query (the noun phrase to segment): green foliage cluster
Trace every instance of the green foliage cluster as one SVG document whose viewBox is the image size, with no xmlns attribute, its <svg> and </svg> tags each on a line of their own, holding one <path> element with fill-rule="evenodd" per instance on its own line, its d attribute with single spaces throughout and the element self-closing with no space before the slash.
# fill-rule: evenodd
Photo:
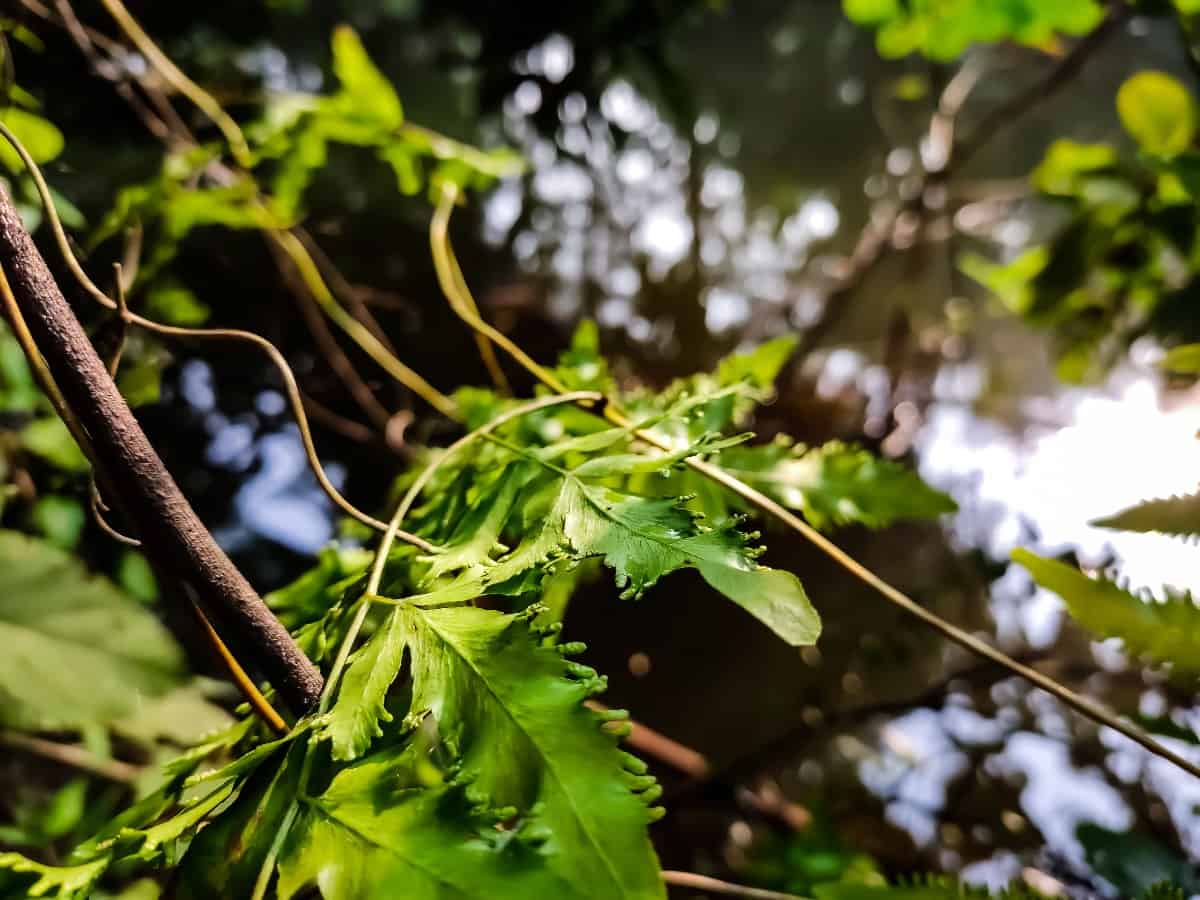
<svg viewBox="0 0 1200 900">
<path fill-rule="evenodd" d="M 658 392 L 620 393 L 596 347 L 594 326 L 585 324 L 557 369 L 564 380 L 600 387 L 636 412 L 636 427 L 613 427 L 589 411 L 562 405 L 521 416 L 440 463 L 424 497 L 405 524 L 437 548 L 426 554 L 407 546 L 391 551 L 378 595 L 365 595 L 368 552 L 329 549 L 299 581 L 267 598 L 315 662 L 330 670 L 357 614 L 365 613 L 368 637 L 355 645 L 329 708 L 302 720 L 285 738 L 273 738 L 248 719 L 170 764 L 166 784 L 80 847 L 65 868 L 44 868 L 15 855 L 0 859 L 26 888 L 64 897 L 81 896 L 106 872 L 179 861 L 185 896 L 248 896 L 260 878 L 276 877 L 276 895 L 287 898 L 314 886 L 329 900 L 411 893 L 441 897 L 659 898 L 664 893 L 645 826 L 657 817 L 660 790 L 642 762 L 617 747 L 626 714 L 592 709 L 584 702 L 604 690 L 605 679 L 576 659 L 584 646 L 557 640 L 561 607 L 552 614 L 540 601 L 551 579 L 570 581 L 586 559 L 602 559 L 625 599 L 637 598 L 673 572 L 687 567 L 792 644 L 812 644 L 820 621 L 795 575 L 761 565 L 755 534 L 742 529 L 743 516 L 687 490 L 687 458 L 724 459 L 772 484 L 781 502 L 810 514 L 819 525 L 856 521 L 876 526 L 903 516 L 934 516 L 954 506 L 902 468 L 838 444 L 805 452 L 777 443 L 749 447 L 742 430 L 788 356 L 792 342 L 774 341 Z M 458 397 L 475 428 L 497 418 L 516 404 L 486 389 L 469 389 Z M 680 449 L 664 453 L 644 445 L 634 433 L 645 428 Z M 200 764 L 216 752 L 233 757 L 224 767 L 205 771 Z M 432 450 L 400 483 L 401 487 L 444 451 Z"/>
<path fill-rule="evenodd" d="M 1149 332 L 1167 340 L 1190 336 L 1191 323 L 1185 313 L 1197 296 L 1195 273 L 1200 265 L 1200 217 L 1196 214 L 1200 185 L 1200 152 L 1192 149 L 1197 127 L 1197 105 L 1186 89 L 1175 79 L 1161 72 L 1143 71 L 1128 79 L 1117 94 L 1116 107 L 1123 125 L 1140 150 L 1136 159 L 1126 159 L 1108 143 L 1080 144 L 1064 138 L 1054 142 L 1029 178 L 1038 195 L 1061 210 L 1064 224 L 1048 242 L 1029 247 L 1007 263 L 993 263 L 975 254 L 964 255 L 961 267 L 1031 325 L 1053 331 L 1059 347 L 1058 375 L 1069 382 L 1096 379 L 1118 358 L 1132 338 Z"/>
<path fill-rule="evenodd" d="M 156 178 L 121 189 L 112 208 L 92 233 L 88 245 L 95 247 L 136 223 L 148 232 L 148 249 L 134 288 L 151 290 L 148 302 L 168 324 L 195 325 L 206 319 L 205 307 L 192 292 L 178 282 L 156 278 L 175 256 L 181 244 L 193 230 L 206 227 L 260 230 L 281 229 L 297 224 L 302 217 L 304 194 L 327 163 L 329 147 L 339 145 L 370 151 L 394 171 L 401 194 L 416 194 L 428 183 L 433 191 L 446 182 L 465 188 L 484 188 L 498 178 L 520 173 L 524 163 L 505 147 L 485 152 L 405 121 L 400 101 L 390 83 L 371 61 L 356 33 L 345 25 L 333 32 L 332 66 L 339 88 L 329 96 L 294 93 L 267 96 L 261 118 L 246 129 L 252 157 L 250 170 L 236 171 L 221 164 L 222 147 L 206 145 L 168 154 Z"/>
<path fill-rule="evenodd" d="M 1048 46 L 1060 35 L 1077 36 L 1091 31 L 1104 17 L 1104 4 L 1095 0 L 953 0 L 842 0 L 846 17 L 857 24 L 877 29 L 876 44 L 879 54 L 893 59 L 917 52 L 933 60 L 945 62 L 957 58 L 974 45 L 1010 40 L 1029 45 Z"/>
</svg>

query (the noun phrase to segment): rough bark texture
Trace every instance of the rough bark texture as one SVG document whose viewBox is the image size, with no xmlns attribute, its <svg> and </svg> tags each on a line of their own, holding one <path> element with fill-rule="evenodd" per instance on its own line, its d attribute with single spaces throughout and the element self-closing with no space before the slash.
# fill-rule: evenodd
<svg viewBox="0 0 1200 900">
<path fill-rule="evenodd" d="M 113 500 L 136 529 L 146 555 L 154 565 L 193 586 L 206 613 L 232 638 L 236 647 L 253 648 L 252 664 L 264 673 L 287 704 L 298 713 L 315 704 L 322 687 L 322 677 L 205 528 L 135 420 L 21 222 L 8 194 L 0 185 L 0 261 L 22 313 L 52 375 L 94 447 L 96 468 Z"/>
</svg>

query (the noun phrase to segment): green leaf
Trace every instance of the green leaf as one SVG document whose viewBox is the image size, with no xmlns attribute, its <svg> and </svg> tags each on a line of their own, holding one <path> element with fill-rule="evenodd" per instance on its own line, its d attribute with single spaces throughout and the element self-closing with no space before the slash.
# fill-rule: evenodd
<svg viewBox="0 0 1200 900">
<path fill-rule="evenodd" d="M 959 260 L 959 267 L 962 272 L 982 285 L 997 296 L 1011 312 L 1021 315 L 1027 314 L 1033 309 L 1035 297 L 1032 281 L 1045 270 L 1050 262 L 1050 251 L 1045 245 L 1039 245 L 1024 251 L 1007 264 L 994 263 L 975 253 L 964 253 Z"/>
<path fill-rule="evenodd" d="M 86 515 L 80 503 L 76 499 L 50 494 L 38 498 L 31 511 L 33 525 L 52 545 L 64 550 L 72 550 L 77 546 L 86 521 Z"/>
<path fill-rule="evenodd" d="M 1101 638 L 1121 638 L 1128 654 L 1159 663 L 1170 663 L 1178 671 L 1189 674 L 1200 674 L 1200 610 L 1189 596 L 1169 592 L 1166 600 L 1141 599 L 1104 578 L 1091 578 L 1076 569 L 1059 562 L 1039 557 L 1023 549 L 1013 551 L 1013 559 L 1028 569 L 1038 584 L 1062 597 L 1071 615 L 1085 628 Z"/>
<path fill-rule="evenodd" d="M 310 886 L 316 886 L 324 900 L 383 900 L 400 897 L 427 900 L 575 900 L 629 895 L 582 892 L 573 890 L 547 868 L 546 858 L 524 824 L 499 830 L 500 817 L 482 810 L 469 796 L 472 787 L 460 781 L 443 782 L 441 773 L 411 747 L 377 754 L 337 773 L 323 794 L 313 798 L 294 827 L 279 860 L 278 898 L 288 900 Z"/>
<path fill-rule="evenodd" d="M 570 347 L 560 355 L 555 372 L 560 380 L 571 390 L 594 390 L 607 393 L 615 387 L 607 362 L 601 354 L 598 327 L 593 320 L 583 319 L 578 325 L 572 337 Z"/>
<path fill-rule="evenodd" d="M 328 546 L 318 552 L 317 565 L 288 585 L 266 595 L 264 600 L 289 628 L 295 629 L 299 625 L 319 619 L 339 600 L 344 589 L 366 570 L 373 556 L 370 551 L 354 548 L 343 548 Z"/>
<path fill-rule="evenodd" d="M 785 335 L 765 342 L 750 352 L 729 355 L 719 363 L 716 374 L 718 383 L 722 385 L 730 385 L 738 383 L 747 383 L 757 388 L 766 389 L 773 385 L 783 367 L 794 352 L 799 339 L 792 335 Z"/>
<path fill-rule="evenodd" d="M 193 680 L 163 695 L 140 702 L 131 714 L 112 723 L 112 730 L 128 739 L 147 744 L 163 740 L 182 746 L 192 745 L 215 732 L 228 728 L 233 722 L 229 713 L 208 698 L 201 681 Z"/>
<path fill-rule="evenodd" d="M 881 459 L 865 450 L 833 441 L 818 448 L 793 447 L 788 441 L 777 441 L 771 444 L 725 450 L 721 456 L 721 467 L 762 491 L 786 507 L 803 512 L 806 518 L 819 530 L 855 522 L 877 529 L 903 519 L 927 519 L 955 511 L 958 507 L 949 496 L 929 486 L 914 472 L 894 462 Z"/>
<path fill-rule="evenodd" d="M 1071 196 L 1078 192 L 1081 176 L 1112 168 L 1118 161 L 1116 150 L 1109 144 L 1083 144 L 1067 139 L 1059 139 L 1052 143 L 1043 159 L 1030 175 L 1031 183 L 1039 190 L 1050 195 Z"/>
<path fill-rule="evenodd" d="M 200 300 L 193 291 L 178 282 L 168 279 L 156 281 L 147 293 L 146 302 L 147 313 L 153 318 L 170 324 L 187 327 L 195 327 L 204 324 L 210 315 L 210 308 Z"/>
<path fill-rule="evenodd" d="M 641 497 L 586 483 L 573 473 L 565 473 L 555 500 L 539 533 L 489 571 L 489 583 L 498 583 L 542 561 L 566 541 L 576 558 L 600 555 L 615 572 L 624 597 L 637 597 L 662 577 L 681 568 L 696 568 L 708 583 L 763 622 L 788 643 L 799 646 L 815 643 L 820 631 L 820 620 L 796 576 L 757 565 L 753 560 L 759 551 L 751 551 L 730 522 L 712 529 L 699 527 L 695 516 L 674 499 Z"/>
<path fill-rule="evenodd" d="M 20 436 L 25 449 L 55 466 L 69 472 L 86 472 L 90 468 L 90 464 L 61 420 L 55 416 L 48 416 L 31 421 L 21 431 Z"/>
<path fill-rule="evenodd" d="M 861 25 L 878 29 L 876 44 L 881 56 L 896 58 L 918 51 L 932 60 L 949 61 L 959 56 L 974 44 L 1011 40 L 1034 46 L 1054 45 L 1058 34 L 1082 35 L 1096 27 L 1104 17 L 1104 6 L 1096 0 L 958 0 L 954 2 L 900 2 L 896 0 L 842 0 L 848 18 Z"/>
<path fill-rule="evenodd" d="M 18 341 L 5 326 L 0 325 L 0 410 L 7 412 L 32 412 L 37 406 L 40 396 L 23 352 Z"/>
<path fill-rule="evenodd" d="M 1169 350 L 1160 364 L 1161 368 L 1169 372 L 1181 374 L 1200 374 L 1200 342 L 1177 346 Z"/>
<path fill-rule="evenodd" d="M 1189 863 L 1170 849 L 1149 836 L 1130 831 L 1114 832 L 1091 823 L 1084 823 L 1077 828 L 1076 835 L 1083 847 L 1088 864 L 1102 877 L 1112 884 L 1122 897 L 1143 897 L 1153 888 L 1165 882 L 1180 887 L 1187 896 L 1200 892 L 1200 881 Z"/>
<path fill-rule="evenodd" d="M 1190 494 L 1146 501 L 1107 517 L 1095 520 L 1089 523 L 1096 526 L 1136 532 L 1156 532 L 1169 535 L 1184 536 L 1200 535 L 1200 492 Z"/>
<path fill-rule="evenodd" d="M 107 862 L 102 860 L 74 866 L 52 866 L 41 864 L 16 853 L 0 853 L 0 878 L 7 872 L 26 877 L 21 878 L 26 898 L 47 897 L 62 898 L 62 900 L 85 900 L 90 894 L 92 888 L 107 867 Z M 0 896 L 16 898 L 23 895 L 7 894 L 7 879 L 0 882 Z"/>
<path fill-rule="evenodd" d="M 403 617 L 394 610 L 375 633 L 354 655 L 346 671 L 335 703 L 320 734 L 332 740 L 332 756 L 339 760 L 353 760 L 365 754 L 374 739 L 383 733 L 379 723 L 391 721 L 392 717 L 384 704 L 388 690 L 398 673 L 403 660 L 406 638 Z"/>
<path fill-rule="evenodd" d="M 61 153 L 65 145 L 64 135 L 54 124 L 42 117 L 14 106 L 0 110 L 0 119 L 15 135 L 36 163 L 40 165 L 52 161 Z M 25 168 L 20 157 L 7 141 L 0 140 L 0 163 L 15 174 L 24 174 Z"/>
<path fill-rule="evenodd" d="M 115 573 L 118 584 L 130 594 L 143 602 L 150 603 L 158 597 L 158 587 L 157 580 L 145 556 L 135 550 L 124 550 L 119 558 Z"/>
<path fill-rule="evenodd" d="M 899 0 L 843 0 L 843 9 L 846 17 L 857 24 L 867 26 L 877 26 L 885 23 L 895 18 L 901 14 L 901 5 Z"/>
<path fill-rule="evenodd" d="M 495 807 L 512 806 L 519 811 L 538 810 L 537 817 L 548 833 L 544 850 L 558 873 L 583 896 L 608 899 L 665 897 L 656 860 L 644 828 L 653 815 L 647 807 L 660 793 L 643 765 L 616 747 L 616 738 L 601 728 L 604 717 L 583 705 L 586 698 L 604 689 L 605 681 L 589 668 L 564 659 L 562 649 L 539 645 L 528 624 L 529 613 L 516 617 L 474 607 L 425 608 L 406 606 L 399 609 L 411 633 L 413 712 L 431 711 L 441 738 L 472 784 Z"/>
<path fill-rule="evenodd" d="M 240 789 L 234 802 L 200 830 L 187 848 L 179 869 L 179 900 L 208 900 L 215 897 L 250 897 L 260 869 L 288 809 L 296 799 L 304 742 L 297 742 L 286 754 L 279 754 L 279 765 L 258 765 Z M 217 789 L 213 796 L 229 795 L 234 788 L 231 781 Z M 270 757 L 263 757 L 258 763 L 264 763 Z"/>
<path fill-rule="evenodd" d="M 385 129 L 394 129 L 404 121 L 401 104 L 391 84 L 373 64 L 355 31 L 344 24 L 334 30 L 332 41 L 334 71 L 341 84 L 346 109 L 359 116 L 372 120 Z"/>
<path fill-rule="evenodd" d="M 1123 126 L 1146 153 L 1167 158 L 1174 157 L 1188 148 L 1194 139 L 1197 126 L 1197 110 L 1195 102 L 1184 86 L 1170 75 L 1156 71 L 1142 71 L 1130 77 L 1120 88 L 1117 95 L 1117 110 Z"/>
<path fill-rule="evenodd" d="M 0 646 L 5 647 L 0 662 L 0 720 L 7 726 L 35 729 L 72 728 L 96 722 L 108 722 L 131 713 L 141 697 L 159 695 L 182 681 L 183 656 L 167 630 L 140 604 L 102 578 L 89 576 L 75 559 L 48 544 L 8 531 L 0 531 Z"/>
<path fill-rule="evenodd" d="M 474 571 L 492 562 L 492 553 L 500 546 L 499 539 L 504 526 L 513 510 L 519 493 L 525 486 L 533 472 L 527 463 L 515 463 L 505 468 L 501 473 L 496 487 L 486 491 L 480 501 L 471 506 L 459 522 L 450 538 L 431 560 L 427 579 L 432 580 L 449 573 L 465 569 Z"/>
</svg>

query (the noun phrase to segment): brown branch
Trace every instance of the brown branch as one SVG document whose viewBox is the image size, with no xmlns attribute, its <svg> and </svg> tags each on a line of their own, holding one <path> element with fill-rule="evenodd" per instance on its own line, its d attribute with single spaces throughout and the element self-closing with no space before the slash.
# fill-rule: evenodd
<svg viewBox="0 0 1200 900">
<path fill-rule="evenodd" d="M 206 613 L 218 620 L 239 645 L 254 651 L 256 663 L 295 713 L 306 711 L 321 694 L 322 677 L 204 527 L 135 420 L 24 227 L 6 191 L 0 190 L 0 268 L 6 275 L 18 307 L 70 409 L 87 434 L 97 474 L 110 496 L 142 537 L 147 557 L 159 567 L 193 586 Z"/>
<path fill-rule="evenodd" d="M 380 342 L 392 355 L 397 355 L 398 351 L 383 328 L 370 310 L 362 295 L 363 291 L 351 283 L 334 263 L 329 256 L 306 229 L 298 227 L 293 230 L 298 239 L 312 257 L 321 273 L 336 295 L 341 297 L 350 311 Z"/>
<path fill-rule="evenodd" d="M 10 731 L 0 731 L 0 745 L 32 754 L 122 784 L 133 784 L 144 770 L 137 765 L 117 760 L 103 759 L 77 745 L 60 743 L 31 735 Z"/>
</svg>

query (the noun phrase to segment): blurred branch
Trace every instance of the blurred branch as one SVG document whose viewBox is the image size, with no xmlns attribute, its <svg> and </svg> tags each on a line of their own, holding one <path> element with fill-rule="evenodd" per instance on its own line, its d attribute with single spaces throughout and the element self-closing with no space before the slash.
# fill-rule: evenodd
<svg viewBox="0 0 1200 900">
<path fill-rule="evenodd" d="M 955 145 L 943 171 L 948 175 L 951 167 L 964 165 L 1003 128 L 1052 96 L 1071 81 L 1081 70 L 1086 62 L 1128 19 L 1133 13 L 1132 5 L 1122 2 L 1111 2 L 1106 17 L 1099 25 L 1075 44 L 1044 76 L 988 113 L 972 130 L 968 137 Z"/>
<path fill-rule="evenodd" d="M 267 240 L 268 247 L 289 291 L 295 297 L 309 331 L 332 371 L 336 374 L 358 405 L 381 431 L 385 429 L 391 415 L 376 397 L 338 343 L 311 293 L 300 277 L 297 269 L 274 241 Z"/>
<path fill-rule="evenodd" d="M 308 394 L 302 392 L 302 399 L 311 419 L 318 421 L 347 438 L 360 443 L 369 443 L 378 439 L 379 435 L 376 431 L 365 425 L 337 413 Z"/>
<path fill-rule="evenodd" d="M 739 885 L 699 874 L 679 871 L 665 870 L 661 874 L 663 882 L 669 885 L 688 888 L 721 895 L 745 898 L 749 900 L 805 900 L 797 895 Z"/>
<path fill-rule="evenodd" d="M 367 305 L 362 295 L 365 291 L 351 284 L 307 230 L 299 227 L 294 229 L 294 233 L 310 254 L 319 269 L 336 294 L 344 300 L 352 313 L 393 354 L 397 353 L 396 348 Z"/>
<path fill-rule="evenodd" d="M 896 229 L 909 223 L 914 230 L 929 212 L 940 210 L 945 203 L 944 187 L 953 174 L 975 156 L 997 133 L 1064 87 L 1077 75 L 1087 61 L 1132 14 L 1129 5 L 1114 2 L 1104 20 L 1040 78 L 983 117 L 966 137 L 957 137 L 957 120 L 968 96 L 982 74 L 970 60 L 953 77 L 941 95 L 930 122 L 925 153 L 926 174 L 897 201 L 878 205 L 872 210 L 851 254 L 838 263 L 820 317 L 802 333 L 796 359 L 802 359 L 814 350 L 844 317 L 858 288 L 892 248 Z"/>
<path fill-rule="evenodd" d="M 0 734 L 0 745 L 35 755 L 72 768 L 115 782 L 128 785 L 134 783 L 143 771 L 142 767 L 126 762 L 98 757 L 80 746 L 62 743 L 4 729 Z"/>
</svg>

